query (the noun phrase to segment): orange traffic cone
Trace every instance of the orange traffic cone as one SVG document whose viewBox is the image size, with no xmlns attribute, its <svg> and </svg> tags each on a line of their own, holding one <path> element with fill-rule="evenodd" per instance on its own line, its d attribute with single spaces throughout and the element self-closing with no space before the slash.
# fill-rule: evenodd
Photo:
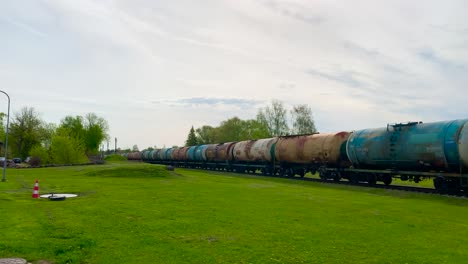
<svg viewBox="0 0 468 264">
<path fill-rule="evenodd" d="M 32 198 L 37 198 L 35 199 L 39 198 L 39 186 L 37 178 L 34 186 L 33 195 L 32 193 Z"/>
</svg>

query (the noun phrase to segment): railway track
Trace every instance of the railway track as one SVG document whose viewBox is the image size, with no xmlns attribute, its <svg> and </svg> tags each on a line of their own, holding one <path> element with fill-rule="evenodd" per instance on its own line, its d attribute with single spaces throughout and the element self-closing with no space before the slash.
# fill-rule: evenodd
<svg viewBox="0 0 468 264">
<path fill-rule="evenodd" d="M 259 173 L 236 173 L 234 174 L 247 175 L 252 175 L 264 177 L 275 178 L 304 181 L 321 183 L 326 184 L 335 184 L 352 186 L 356 186 L 370 188 L 374 188 L 392 190 L 404 191 L 418 193 L 422 193 L 442 195 L 446 196 L 455 197 L 461 197 L 466 198 L 468 197 L 468 193 L 464 193 L 462 192 L 454 194 L 442 194 L 431 188 L 419 187 L 412 186 L 392 185 L 378 184 L 370 185 L 366 183 L 352 183 L 348 181 L 342 181 L 324 180 L 315 178 L 301 177 L 291 177 L 275 175 L 266 175 Z M 227 172 L 220 170 L 213 170 L 219 172 Z"/>
</svg>

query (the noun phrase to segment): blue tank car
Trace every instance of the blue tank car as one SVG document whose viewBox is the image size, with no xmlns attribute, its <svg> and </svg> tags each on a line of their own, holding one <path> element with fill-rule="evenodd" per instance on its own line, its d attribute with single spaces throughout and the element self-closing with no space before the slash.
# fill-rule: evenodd
<svg viewBox="0 0 468 264">
<path fill-rule="evenodd" d="M 388 125 L 382 128 L 360 130 L 353 133 L 348 140 L 346 148 L 348 158 L 352 163 L 354 168 L 375 169 L 386 169 L 420 171 L 433 171 L 456 172 L 460 173 L 468 167 L 468 119 L 458 120 L 429 123 L 416 122 Z"/>
</svg>

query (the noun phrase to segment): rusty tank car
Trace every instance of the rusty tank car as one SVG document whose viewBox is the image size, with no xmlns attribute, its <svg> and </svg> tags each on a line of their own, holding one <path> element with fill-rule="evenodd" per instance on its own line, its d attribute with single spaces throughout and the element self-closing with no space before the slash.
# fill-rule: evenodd
<svg viewBox="0 0 468 264">
<path fill-rule="evenodd" d="M 279 138 L 271 138 L 254 140 L 242 141 L 238 142 L 233 146 L 232 151 L 232 155 L 234 163 L 235 170 L 242 172 L 246 170 L 250 172 L 255 172 L 258 168 L 264 173 L 273 169 L 272 163 L 272 159 L 274 159 L 274 153 L 272 150 L 278 139 Z M 248 165 L 246 166 L 238 166 L 240 165 Z"/>
<path fill-rule="evenodd" d="M 305 135 L 281 137 L 276 144 L 275 151 L 275 156 L 276 162 L 282 163 L 301 164 L 317 164 L 321 166 L 345 166 L 350 163 L 346 155 L 346 142 L 351 133 L 349 132 L 340 132 L 337 133 Z"/>
<path fill-rule="evenodd" d="M 142 153 L 140 152 L 130 152 L 129 154 L 128 152 L 127 159 L 130 160 L 141 160 L 142 158 Z"/>
<path fill-rule="evenodd" d="M 210 162 L 215 160 L 216 152 L 217 144 L 208 144 L 205 151 L 206 161 Z"/>
<path fill-rule="evenodd" d="M 229 162 L 233 160 L 233 154 L 232 150 L 236 142 L 230 142 L 226 143 L 220 144 L 216 146 L 216 149 L 214 161 L 216 162 L 220 162 L 224 163 Z"/>
<path fill-rule="evenodd" d="M 187 152 L 189 148 L 190 147 L 178 147 L 180 148 L 175 148 L 175 151 L 174 149 L 173 154 L 174 160 L 181 161 L 186 161 L 187 159 Z"/>
<path fill-rule="evenodd" d="M 267 138 L 269 139 L 264 139 L 244 141 L 239 142 L 234 145 L 233 152 L 233 159 L 238 162 L 264 163 L 268 163 L 271 162 L 274 156 L 272 152 L 272 148 L 276 142 L 277 142 L 278 138 Z"/>
</svg>

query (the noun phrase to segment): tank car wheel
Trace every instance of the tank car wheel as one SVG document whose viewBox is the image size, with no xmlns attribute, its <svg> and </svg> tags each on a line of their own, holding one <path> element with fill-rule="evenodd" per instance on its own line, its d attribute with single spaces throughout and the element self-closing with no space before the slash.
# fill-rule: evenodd
<svg viewBox="0 0 468 264">
<path fill-rule="evenodd" d="M 448 193 L 448 187 L 447 182 L 445 178 L 441 176 L 437 176 L 433 181 L 435 189 L 441 194 L 445 194 Z"/>
<path fill-rule="evenodd" d="M 342 179 L 341 178 L 340 172 L 333 172 L 332 171 L 331 176 L 333 180 L 333 181 L 338 182 Z"/>
<path fill-rule="evenodd" d="M 353 184 L 355 184 L 359 183 L 359 174 L 357 173 L 350 173 L 349 178 L 349 182 Z"/>
<path fill-rule="evenodd" d="M 392 176 L 390 175 L 382 175 L 382 179 L 383 183 L 387 186 L 391 184 L 392 182 Z"/>
<path fill-rule="evenodd" d="M 453 195 L 460 195 L 461 191 L 461 187 L 459 183 L 456 179 L 451 179 L 449 180 L 448 181 L 448 194 Z"/>
<path fill-rule="evenodd" d="M 319 172 L 319 176 L 322 181 L 326 181 L 327 180 L 327 176 L 326 173 L 327 172 L 321 171 Z"/>
<path fill-rule="evenodd" d="M 284 177 L 285 175 L 285 170 L 282 168 L 281 167 L 278 171 L 279 178 L 280 177 Z"/>
<path fill-rule="evenodd" d="M 370 174 L 368 175 L 367 176 L 367 180 L 368 184 L 372 186 L 375 185 L 377 180 L 375 175 L 374 174 Z"/>
<path fill-rule="evenodd" d="M 293 168 L 289 168 L 287 171 L 288 177 L 294 177 L 295 176 L 295 172 Z"/>
<path fill-rule="evenodd" d="M 299 169 L 298 168 L 297 173 L 302 179 L 305 175 L 305 170 L 303 169 Z"/>
</svg>

